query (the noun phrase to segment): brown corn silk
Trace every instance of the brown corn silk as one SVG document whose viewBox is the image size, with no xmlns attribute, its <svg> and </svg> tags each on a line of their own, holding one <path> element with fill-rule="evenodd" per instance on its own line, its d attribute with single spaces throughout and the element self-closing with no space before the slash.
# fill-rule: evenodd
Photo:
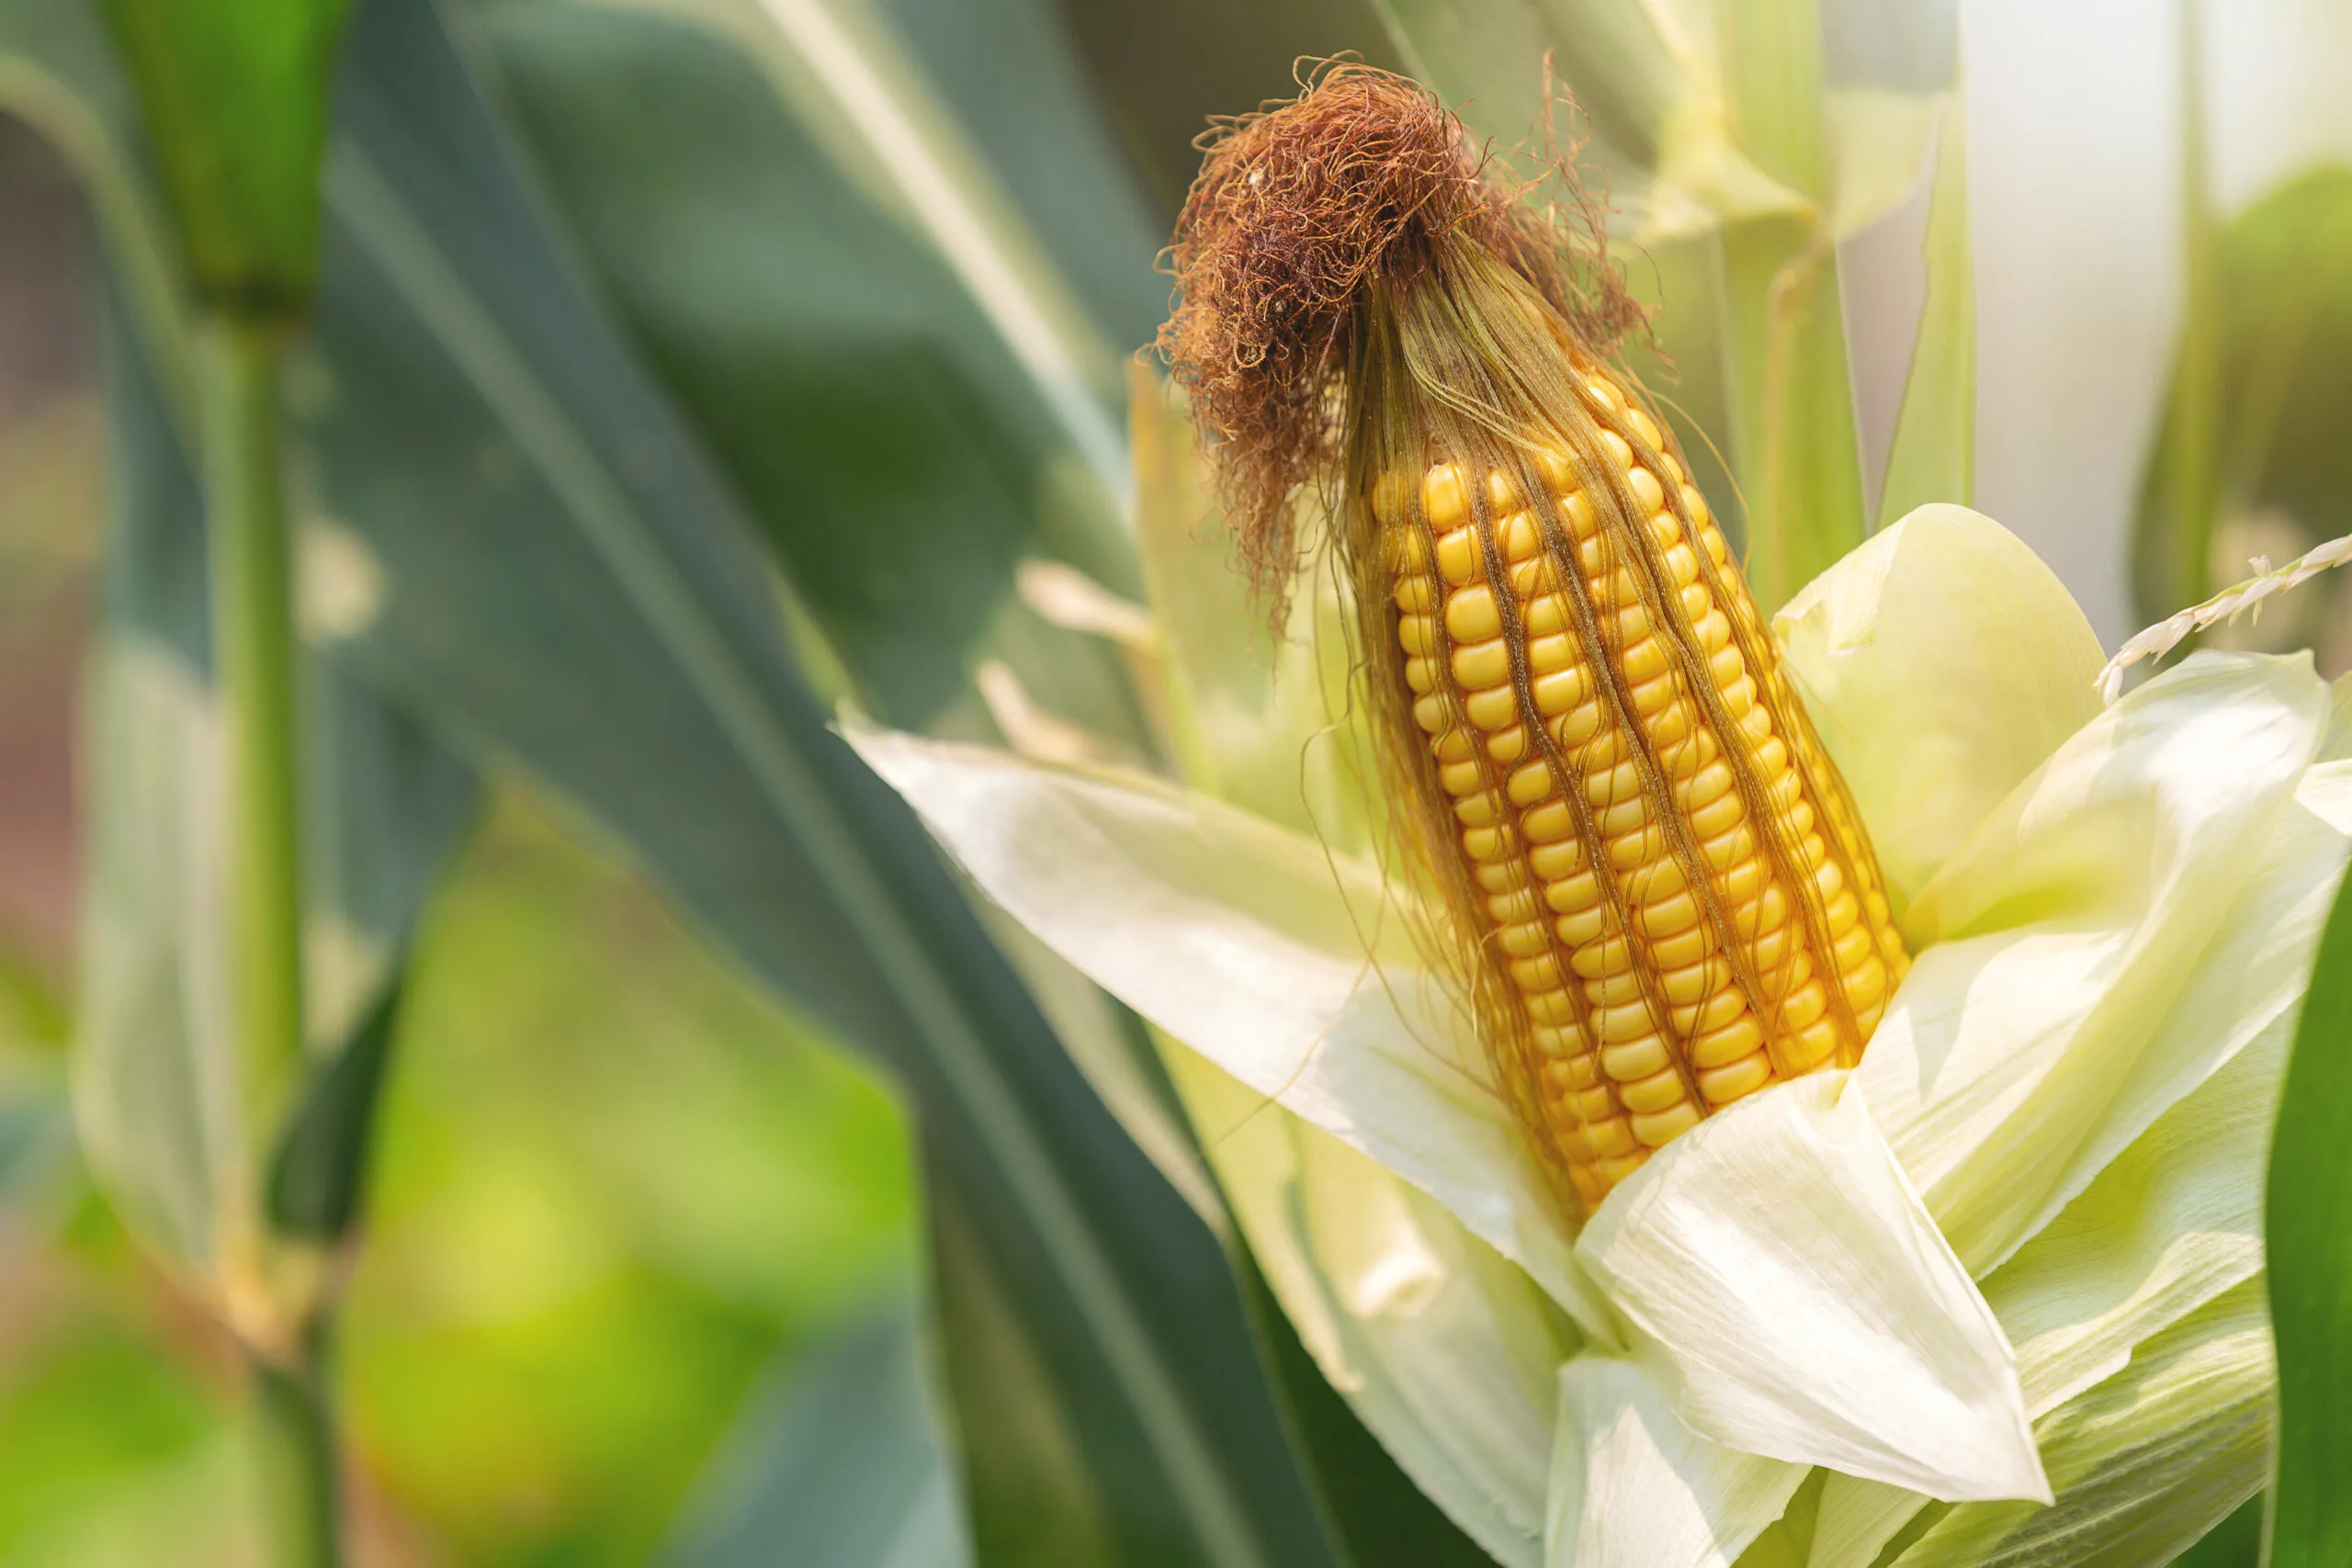
<svg viewBox="0 0 2352 1568">
<path fill-rule="evenodd" d="M 1555 167 L 1582 230 L 1493 177 L 1455 119 L 1412 82 L 1345 64 L 1312 79 L 1301 99 L 1216 129 L 1172 247 L 1180 302 L 1159 341 L 1210 446 L 1244 559 L 1276 611 L 1304 558 L 1291 502 L 1302 489 L 1322 497 L 1356 609 L 1359 664 L 1403 848 L 1443 897 L 1450 942 L 1498 1084 L 1566 1203 L 1585 1214 L 1664 1142 L 1773 1081 L 1858 1059 L 1906 962 L 1860 818 L 1781 671 L 1774 644 L 1678 450 L 1633 378 L 1603 359 L 1639 318 L 1608 264 L 1569 168 Z"/>
</svg>

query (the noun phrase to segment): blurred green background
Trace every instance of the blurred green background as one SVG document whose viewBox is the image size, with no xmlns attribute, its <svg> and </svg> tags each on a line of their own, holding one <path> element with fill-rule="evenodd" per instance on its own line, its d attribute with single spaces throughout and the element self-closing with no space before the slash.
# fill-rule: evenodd
<svg viewBox="0 0 2352 1568">
<path fill-rule="evenodd" d="M 681 460 L 658 420 L 608 455 L 628 483 L 694 512 L 705 464 L 766 546 L 811 684 L 934 732 L 989 735 L 1002 721 L 967 678 L 984 660 L 1010 664 L 1048 711 L 1140 747 L 1141 717 L 1114 657 L 1020 604 L 1015 564 L 1043 555 L 1140 593 L 1125 532 L 1124 356 L 1153 331 L 1167 288 L 1149 263 L 1182 194 L 1202 120 L 1287 91 L 1295 56 L 1351 49 L 1453 85 L 1532 79 L 1557 6 L 1424 0 L 1082 0 L 961 9 L 951 0 L 841 7 L 931 78 L 909 95 L 983 179 L 1004 276 L 938 254 L 943 212 L 892 182 L 743 6 L 485 0 L 430 11 L 499 70 L 487 94 L 528 166 L 529 205 L 469 164 L 487 135 L 461 115 L 386 130 L 385 103 L 430 74 L 391 51 L 361 60 L 334 180 L 320 331 L 287 378 L 319 523 L 379 526 L 403 505 L 487 530 L 524 500 L 528 440 L 440 401 L 458 380 L 425 350 L 428 266 L 406 273 L 372 177 L 414 204 L 544 224 L 628 364 L 695 442 Z M 867 1356 L 933 1263 L 907 1111 L 838 1016 L 747 933 L 789 914 L 696 877 L 728 845 L 663 840 L 637 814 L 663 791 L 665 705 L 705 694 L 649 673 L 614 747 L 564 773 L 576 735 L 481 735 L 518 710 L 433 698 L 435 634 L 497 620 L 499 602 L 382 547 L 409 620 L 351 666 L 459 739 L 485 790 L 418 915 L 390 1078 L 372 1138 L 368 1217 L 336 1336 L 357 1568 L 741 1568 L 792 1528 L 760 1516 L 763 1466 L 807 1438 L 836 1358 Z M 2346 357 L 2352 123 L 2330 71 L 2352 62 L 2352 28 L 2316 4 L 2206 22 L 2211 171 L 2183 173 L 2181 33 L 2171 19 L 1989 1 L 1927 12 L 1928 50 L 1877 37 L 1868 6 L 1825 5 L 1839 71 L 1892 90 L 1942 90 L 1964 42 L 1980 398 L 1967 416 L 1976 499 L 2059 567 L 2106 639 L 2347 526 Z M 54 142 L 0 117 L 0 1568 L 254 1564 L 253 1491 L 239 1442 L 243 1356 L 188 1285 L 135 1244 L 73 1146 L 63 1055 L 81 1017 L 90 739 L 76 730 L 111 519 L 155 500 L 124 459 L 122 344 L 143 280 L 100 267 L 99 216 Z M 1903 168 L 1882 209 L 1835 245 L 1858 463 L 1847 505 L 1854 529 L 1883 502 L 1926 290 L 1928 182 Z M 1657 238 L 1636 272 L 1666 302 L 1677 396 L 1700 431 L 1737 423 L 1717 376 L 1719 258 L 1713 234 Z M 2230 637 L 2319 646 L 2331 674 L 2352 658 L 2341 583 Z M 452 240 L 453 266 L 528 296 L 561 292 L 492 225 Z M 1604 155 L 1638 167 L 1645 108 L 1596 100 Z M 954 1331 L 991 1346 L 1002 1302 L 975 1285 Z M 530 367 L 590 405 L 601 389 L 554 357 Z M 1109 1069 L 1060 1014 L 1051 1021 L 1101 1084 Z M 1487 98 L 1472 118 L 1515 127 L 1524 105 Z M 2225 418 L 2174 386 L 2226 386 Z M 1024 1407 L 1016 1367 L 995 1413 Z"/>
</svg>

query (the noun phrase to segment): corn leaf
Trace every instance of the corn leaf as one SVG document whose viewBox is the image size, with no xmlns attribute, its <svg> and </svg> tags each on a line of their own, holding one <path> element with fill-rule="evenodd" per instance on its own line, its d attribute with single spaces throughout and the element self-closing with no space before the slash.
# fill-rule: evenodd
<svg viewBox="0 0 2352 1568">
<path fill-rule="evenodd" d="M 2266 1213 L 2270 1309 L 2280 1364 L 2278 1450 L 2267 1558 L 2273 1568 L 2316 1568 L 2352 1557 L 2352 1507 L 2342 1481 L 2352 1470 L 2352 1427 L 2343 1417 L 2352 1393 L 2352 1241 L 2341 1221 L 2352 1191 L 2352 897 L 2339 893 L 2321 941 L 2296 1035 L 2270 1161 Z"/>
<path fill-rule="evenodd" d="M 228 1126 L 235 1057 L 224 1040 L 210 911 L 221 896 L 212 820 L 219 758 L 204 585 L 202 500 L 134 350 L 117 337 L 109 388 L 124 482 L 113 523 L 105 609 L 87 712 L 98 758 L 90 773 L 95 829 L 87 901 L 85 1014 L 76 1078 L 85 1140 L 130 1207 L 183 1262 L 208 1258 L 223 1225 L 253 1222 L 258 1201 L 280 1231 L 322 1241 L 340 1234 L 353 1217 L 368 1110 L 386 1044 L 408 931 L 444 851 L 468 820 L 474 792 L 470 773 L 409 721 L 322 663 L 306 669 L 317 738 L 309 764 L 310 895 L 305 940 L 312 1061 L 306 1095 L 287 1128 Z M 222 1171 L 239 1170 L 247 1188 L 221 1191 Z"/>
<path fill-rule="evenodd" d="M 470 773 L 402 716 L 322 663 L 305 669 L 316 725 L 307 783 L 310 882 L 305 944 L 312 1002 L 307 1087 L 288 1126 L 246 1126 L 219 990 L 218 720 L 203 584 L 204 513 L 195 482 L 138 355 L 118 332 L 108 361 L 120 472 L 100 627 L 85 715 L 91 743 L 83 1026 L 74 1066 L 77 1111 L 88 1156 L 147 1238 L 175 1262 L 207 1273 L 263 1230 L 314 1242 L 339 1236 L 355 1215 L 368 1112 L 386 1047 L 408 931 L 446 848 L 466 823 L 474 794 Z"/>
<path fill-rule="evenodd" d="M 1964 124 L 1961 97 L 1954 93 L 1942 112 L 1925 247 L 1926 289 L 1919 328 L 1883 483 L 1877 525 L 1885 529 L 1919 506 L 1937 502 L 1969 504 L 1973 495 L 1975 406 L 1975 317 L 1973 254 L 1970 241 Z"/>
<path fill-rule="evenodd" d="M 892 1293 L 863 1318 L 844 1325 L 812 1352 L 802 1348 L 748 1401 L 720 1456 L 655 1560 L 656 1568 L 770 1568 L 786 1540 L 795 1568 L 964 1568 L 974 1561 L 957 1479 L 936 1435 L 922 1386 L 920 1307 L 910 1290 Z"/>
<path fill-rule="evenodd" d="M 1061 559 L 1132 596 L 1137 575 L 1119 510 L 1130 487 L 1119 360 L 1150 336 L 1166 295 L 1150 265 L 1159 241 L 1069 70 L 1057 70 L 1051 27 L 1021 0 L 909 14 L 828 0 L 636 0 L 612 6 L 571 0 L 486 0 L 478 31 L 515 129 L 602 299 L 722 471 L 869 705 L 902 723 L 929 724 L 967 693 L 966 669 L 984 656 L 1008 659 L 1042 705 L 1098 732 L 1134 740 L 1138 720 L 1115 657 L 1098 640 L 1043 625 L 1012 597 L 1015 564 L 1031 556 Z"/>
<path fill-rule="evenodd" d="M 1286 1451 L 1216 1244 L 1108 1117 L 904 815 L 830 734 L 793 666 L 746 521 L 684 429 L 587 300 L 500 141 L 496 126 L 429 7 L 389 0 L 356 16 L 330 191 L 327 255 L 311 349 L 295 368 L 297 442 L 350 577 L 373 585 L 322 632 L 335 662 L 476 755 L 537 774 L 625 843 L 751 967 L 904 1074 L 922 1112 L 952 1377 L 966 1400 L 978 1540 L 998 1561 L 1072 1561 L 1034 1525 L 1077 1519 L 1079 1540 L 1169 1562 L 1314 1563 L 1328 1551 Z"/>
<path fill-rule="evenodd" d="M 319 210 L 317 182 L 335 42 L 347 0 L 104 0 L 104 11 L 151 130 L 155 164 L 195 290 L 213 309 L 265 317 L 296 314 L 307 299 L 315 272 Z"/>
<path fill-rule="evenodd" d="M 2144 621 L 2162 617 L 2245 575 L 2247 558 L 2259 553 L 2279 561 L 2352 529 L 2352 462 L 2341 434 L 2352 404 L 2352 383 L 2341 370 L 2352 350 L 2352 168 L 2333 164 L 2310 171 L 2267 194 L 2219 231 L 2210 307 L 2215 321 L 2188 321 L 2176 364 L 2162 436 L 2144 467 L 2132 546 L 2134 590 Z M 2328 594 L 2309 593 L 2283 600 L 2238 636 L 2273 649 L 2307 645 L 2323 636 L 2332 615 Z M 2211 441 L 2211 459 L 2189 451 L 2187 444 Z M 2202 496 L 2184 495 L 2183 485 L 2207 487 Z"/>
</svg>

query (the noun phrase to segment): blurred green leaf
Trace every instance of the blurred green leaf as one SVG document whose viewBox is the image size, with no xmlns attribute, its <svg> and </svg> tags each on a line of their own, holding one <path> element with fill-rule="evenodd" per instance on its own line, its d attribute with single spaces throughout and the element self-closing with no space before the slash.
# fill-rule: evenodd
<svg viewBox="0 0 2352 1568">
<path fill-rule="evenodd" d="M 2279 1365 L 2278 1431 L 2267 1560 L 2271 1568 L 2332 1568 L 2352 1560 L 2352 1495 L 2344 1483 L 2352 1471 L 2352 1230 L 2343 1220 L 2352 1209 L 2352 884 L 2339 895 L 2319 946 L 2287 1074 L 2268 1172 L 2265 1234 L 2270 1314 Z"/>
<path fill-rule="evenodd" d="M 143 1231 L 177 1262 L 206 1269 L 259 1237 L 273 1148 L 285 1129 L 243 1126 L 220 983 L 220 863 L 216 816 L 220 735 L 211 684 L 203 507 L 156 388 L 124 333 L 107 338 L 117 485 L 103 605 L 85 705 L 88 813 L 82 1027 L 74 1065 L 77 1110 L 88 1155 Z M 331 1080 L 393 980 L 398 952 L 444 849 L 464 823 L 473 794 L 469 773 L 413 726 L 327 667 L 311 660 L 304 672 L 315 720 L 308 781 L 309 900 L 305 942 L 314 1003 L 309 1023 L 313 1080 Z M 311 1129 L 288 1192 L 313 1240 L 324 1218 L 345 1217 L 363 1145 L 355 1135 L 323 1146 Z M 329 1188 L 344 1195 L 322 1210 L 316 1201 Z"/>
<path fill-rule="evenodd" d="M 830 1342 L 793 1360 L 749 1400 L 707 1483 L 655 1560 L 660 1568 L 768 1568 L 786 1556 L 796 1568 L 958 1568 L 973 1562 L 957 1483 L 935 1435 L 922 1383 L 919 1323 L 912 1294 L 893 1294 L 878 1311 L 839 1330 Z"/>
<path fill-rule="evenodd" d="M 1131 593 L 1136 573 L 1118 513 L 1128 486 L 1118 362 L 1154 330 L 1165 290 L 1150 269 L 1159 241 L 1038 7 L 1028 0 L 956 6 L 807 0 L 636 0 L 617 6 L 563 0 L 484 0 L 481 34 L 519 132 L 601 296 L 697 434 L 873 707 L 900 724 L 923 725 L 966 691 L 967 667 L 987 652 L 1010 659 L 1049 709 L 1118 735 L 1138 725 L 1116 661 L 1097 640 L 1044 626 L 1012 599 L 1014 565 L 1026 556 L 1054 556 Z"/>
<path fill-rule="evenodd" d="M 334 47 L 346 0 L 102 0 L 105 13 L 142 106 L 150 141 L 196 291 L 210 307 L 241 316 L 266 319 L 297 315 L 306 302 L 314 276 L 320 206 L 317 185 Z"/>
<path fill-rule="evenodd" d="M 1878 526 L 1889 525 L 1919 505 L 1942 502 L 1968 504 L 1973 498 L 1975 396 L 1975 311 L 1962 100 L 1955 94 L 1943 111 L 1925 243 L 1926 296 L 1880 498 Z"/>
<path fill-rule="evenodd" d="M 430 8 L 388 0 L 356 15 L 330 179 L 329 243 L 312 354 L 290 371 L 318 530 L 335 540 L 356 592 L 322 633 L 337 663 L 479 755 L 521 764 L 591 812 L 754 969 L 904 1073 L 921 1106 L 942 1250 L 990 1280 L 1067 1431 L 1086 1495 L 1119 1550 L 1141 1562 L 1312 1564 L 1327 1553 L 1274 1416 L 1217 1244 L 1128 1141 L 1072 1066 L 902 807 L 840 745 L 797 677 L 745 522 L 683 427 L 585 299 Z M 1011 1415 L 959 1401 L 971 1446 L 1018 1470 Z M 988 1365 L 951 1340 L 950 1370 L 967 1393 Z"/>
<path fill-rule="evenodd" d="M 2259 553 L 2282 561 L 2324 540 L 2352 531 L 2352 448 L 2343 437 L 2352 409 L 2352 167 L 2328 165 L 2311 170 L 2266 195 L 2217 232 L 2211 322 L 2189 321 L 2177 356 L 2162 437 L 2143 470 L 2133 547 L 2133 584 L 2142 615 L 2152 622 L 2246 574 L 2246 557 Z M 2282 600 L 2264 615 L 2264 643 L 2277 648 L 2307 645 L 2322 637 L 2328 607 L 2325 594 Z M 2196 410 L 2211 401 L 2211 461 L 2187 462 L 2181 444 L 2205 438 Z M 2183 485 L 2209 486 L 2204 502 L 2182 501 Z"/>
</svg>

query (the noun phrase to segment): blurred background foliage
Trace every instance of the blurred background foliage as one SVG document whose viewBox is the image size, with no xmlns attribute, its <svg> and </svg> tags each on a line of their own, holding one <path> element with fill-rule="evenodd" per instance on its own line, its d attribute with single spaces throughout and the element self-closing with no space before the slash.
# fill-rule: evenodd
<svg viewBox="0 0 2352 1568">
<path fill-rule="evenodd" d="M 1136 1563 L 1475 1563 L 1484 1557 L 1404 1483 L 1269 1306 L 1134 1020 L 972 910 L 911 825 L 825 730 L 836 699 L 938 734 L 1088 742 L 1165 764 L 1171 739 L 1096 608 L 1038 589 L 1041 559 L 1139 600 L 1135 517 L 1165 547 L 1191 479 L 1130 465 L 1127 360 L 1164 313 L 1163 243 L 1206 118 L 1291 92 L 1295 59 L 1347 51 L 1423 76 L 1504 146 L 1532 134 L 1547 57 L 1589 113 L 1590 176 L 1618 203 L 1634 285 L 1666 310 L 1636 364 L 1666 396 L 1718 511 L 1746 497 L 1760 593 L 1776 599 L 1910 502 L 1973 492 L 2067 570 L 2107 638 L 2147 617 L 2343 530 L 2352 230 L 2352 128 L 2291 129 L 2245 152 L 2243 43 L 2217 42 L 2211 119 L 2179 85 L 2206 24 L 2078 17 L 2048 50 L 2121 64 L 2100 92 L 2173 105 L 2137 155 L 2173 196 L 2123 208 L 2094 251 L 2013 204 L 2017 6 L 1479 0 L 355 0 L 327 80 L 334 7 L 291 7 L 285 50 L 214 57 L 171 31 L 202 8 L 0 0 L 0 1564 L 255 1563 L 237 1311 L 253 1226 L 278 1264 L 327 1258 L 355 1563 L 411 1565 Z M 197 822 L 213 766 L 196 344 L 209 321 L 308 303 L 281 369 L 312 747 L 310 1043 L 286 1112 L 222 1126 L 199 1112 L 238 1083 L 201 978 L 220 867 Z M 323 160 L 321 206 L 192 202 L 213 134 Z M 2031 355 L 2101 360 L 2103 331 L 2140 346 L 2052 454 L 2009 431 L 2042 391 Z M 292 85 L 153 137 L 154 76 L 191 59 Z M 2342 610 L 2317 590 L 2236 637 L 2352 660 Z M 2071 347 L 2039 333 L 2073 288 L 2109 297 Z M 2245 1514 L 2197 1562 L 2248 1562 Z M 2111 174 L 2095 147 L 2049 156 L 2094 186 Z M 73 1131 L 65 1046 L 78 1038 L 82 1140 Z M 365 1168 L 364 1224 L 345 1235 L 349 1171 Z"/>
</svg>

